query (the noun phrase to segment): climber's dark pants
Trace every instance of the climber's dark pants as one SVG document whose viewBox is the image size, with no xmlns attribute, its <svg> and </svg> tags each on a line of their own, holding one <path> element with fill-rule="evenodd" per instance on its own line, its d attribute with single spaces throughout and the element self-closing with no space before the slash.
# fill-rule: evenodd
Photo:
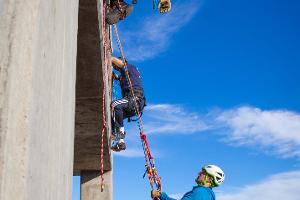
<svg viewBox="0 0 300 200">
<path fill-rule="evenodd" d="M 111 105 L 112 115 L 112 129 L 113 131 L 117 131 L 119 128 L 124 126 L 123 121 L 124 119 L 135 116 L 136 115 L 134 101 L 132 97 L 124 97 L 124 98 L 113 101 Z M 136 98 L 140 113 L 143 109 L 145 104 L 145 100 L 144 97 L 139 97 L 137 96 Z"/>
</svg>

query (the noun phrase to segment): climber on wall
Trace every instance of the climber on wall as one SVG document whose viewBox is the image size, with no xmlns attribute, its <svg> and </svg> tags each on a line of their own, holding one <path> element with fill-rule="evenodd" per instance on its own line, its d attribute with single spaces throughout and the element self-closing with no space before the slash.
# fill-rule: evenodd
<svg viewBox="0 0 300 200">
<path fill-rule="evenodd" d="M 124 139 L 126 134 L 124 128 L 123 120 L 130 117 L 137 115 L 135 108 L 135 104 L 127 74 L 124 64 L 121 58 L 112 57 L 111 59 L 113 68 L 119 72 L 119 75 L 113 72 L 113 79 L 118 80 L 120 83 L 122 94 L 122 98 L 117 100 L 113 101 L 111 105 L 112 117 L 112 139 L 115 140 L 111 148 L 115 151 L 121 151 L 126 149 L 126 147 Z M 138 70 L 135 66 L 130 64 L 125 60 L 133 90 L 136 100 L 139 112 L 141 113 L 146 104 L 146 100 L 144 94 L 144 90 L 143 88 L 140 74 Z"/>
<path fill-rule="evenodd" d="M 218 166 L 214 165 L 205 165 L 199 173 L 195 181 L 197 184 L 197 186 L 193 187 L 193 189 L 185 194 L 184 195 L 181 199 L 182 200 L 215 200 L 215 195 L 212 189 L 214 187 L 220 186 L 224 181 L 225 177 L 225 175 L 223 171 Z M 160 192 L 156 190 L 152 190 L 151 195 L 152 198 L 160 198 L 160 200 L 176 200 L 167 196 L 169 195 L 163 192 L 161 194 Z"/>
<path fill-rule="evenodd" d="M 108 11 L 106 14 L 106 22 L 110 25 L 115 24 L 119 21 L 122 20 L 127 17 L 132 13 L 133 9 L 133 4 L 137 4 L 137 0 L 132 0 L 132 4 L 129 4 L 127 3 L 123 0 L 111 0 L 110 3 Z M 165 13 L 170 12 L 171 8 L 171 0 L 159 0 L 157 6 L 158 9 L 160 13 Z"/>
<path fill-rule="evenodd" d="M 129 3 L 124 2 L 124 0 L 111 0 L 108 11 L 106 15 L 106 22 L 110 25 L 115 24 L 120 20 L 122 20 L 130 15 L 133 10 L 133 5 L 127 4 Z M 132 2 L 135 3 L 137 2 Z"/>
</svg>

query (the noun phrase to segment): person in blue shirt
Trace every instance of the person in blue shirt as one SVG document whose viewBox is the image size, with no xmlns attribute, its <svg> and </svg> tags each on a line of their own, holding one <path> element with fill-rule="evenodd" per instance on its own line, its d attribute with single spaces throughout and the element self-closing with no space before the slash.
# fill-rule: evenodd
<svg viewBox="0 0 300 200">
<path fill-rule="evenodd" d="M 183 200 L 216 200 L 215 195 L 212 189 L 214 187 L 220 186 L 224 181 L 225 179 L 225 175 L 221 168 L 215 165 L 207 165 L 202 168 L 202 169 L 198 174 L 197 179 L 196 177 L 195 181 L 197 184 L 192 190 L 184 194 L 184 196 L 180 199 Z M 156 190 L 152 190 L 151 195 L 153 199 L 158 198 L 161 200 L 176 200 L 174 199 L 169 197 L 166 193 L 162 192 L 162 193 Z"/>
<path fill-rule="evenodd" d="M 135 66 L 130 64 L 125 60 L 129 76 L 127 77 L 126 69 L 123 62 L 121 58 L 112 57 L 111 61 L 112 61 L 113 68 L 119 72 L 119 75 L 113 72 L 113 79 L 118 80 L 120 83 L 122 94 L 122 98 L 117 100 L 113 101 L 111 105 L 112 117 L 112 137 L 115 141 L 112 146 L 111 149 L 115 151 L 121 151 L 126 149 L 126 147 L 124 139 L 126 134 L 124 128 L 123 120 L 137 115 L 135 105 L 134 98 L 132 94 L 131 88 L 132 87 L 136 101 L 139 112 L 141 113 L 146 104 L 146 101 L 140 73 Z M 131 85 L 130 87 L 130 83 L 131 81 Z M 130 76 L 130 81 L 129 80 Z"/>
</svg>

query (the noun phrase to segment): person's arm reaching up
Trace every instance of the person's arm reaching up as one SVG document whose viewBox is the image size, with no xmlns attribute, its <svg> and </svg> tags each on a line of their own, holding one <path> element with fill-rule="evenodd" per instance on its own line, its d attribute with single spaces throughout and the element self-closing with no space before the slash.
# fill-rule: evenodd
<svg viewBox="0 0 300 200">
<path fill-rule="evenodd" d="M 111 58 L 112 65 L 114 68 L 115 69 L 118 71 L 120 71 L 120 67 L 121 69 L 123 66 L 124 65 L 122 60 L 118 58 L 114 57 Z"/>
</svg>

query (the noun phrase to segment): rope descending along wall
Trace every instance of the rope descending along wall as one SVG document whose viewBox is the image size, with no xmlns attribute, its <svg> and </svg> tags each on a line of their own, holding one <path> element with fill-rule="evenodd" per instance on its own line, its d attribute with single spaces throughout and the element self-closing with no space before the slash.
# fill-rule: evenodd
<svg viewBox="0 0 300 200">
<path fill-rule="evenodd" d="M 125 59 L 124 53 L 123 51 L 121 42 L 119 37 L 118 30 L 116 25 L 113 25 L 114 30 L 116 37 L 119 49 L 121 54 L 125 69 L 127 78 L 129 83 L 131 93 L 133 97 L 135 110 L 137 114 L 138 118 L 138 126 L 140 133 L 140 137 L 144 153 L 145 159 L 145 163 L 146 171 L 144 175 L 144 177 L 147 173 L 147 176 L 150 182 L 151 189 L 153 190 L 153 189 L 157 190 L 161 192 L 162 191 L 161 180 L 156 169 L 154 159 L 151 153 L 147 139 L 143 126 L 143 122 L 142 120 L 141 113 L 140 113 L 137 101 L 133 88 L 130 76 Z"/>
</svg>

